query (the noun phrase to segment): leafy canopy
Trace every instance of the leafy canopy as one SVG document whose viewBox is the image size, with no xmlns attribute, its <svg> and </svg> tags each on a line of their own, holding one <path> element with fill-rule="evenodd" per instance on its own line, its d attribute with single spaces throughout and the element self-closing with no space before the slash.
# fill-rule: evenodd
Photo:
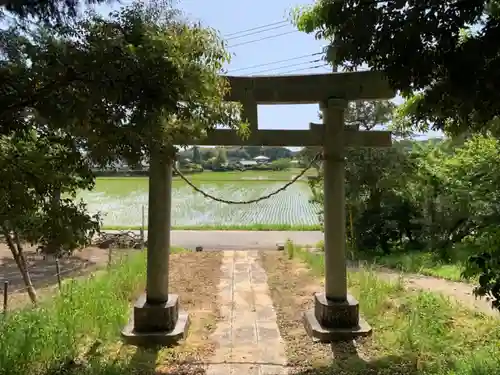
<svg viewBox="0 0 500 375">
<path fill-rule="evenodd" d="M 435 128 L 458 132 L 465 128 L 485 129 L 500 115 L 500 32 L 499 3 L 495 0 L 476 0 L 466 1 L 444 0 L 390 0 L 386 1 L 366 0 L 318 0 L 313 6 L 295 10 L 293 16 L 299 29 L 308 33 L 315 32 L 317 37 L 328 40 L 337 50 L 335 55 L 336 63 L 348 69 L 356 69 L 365 64 L 372 69 L 384 71 L 395 89 L 400 90 L 404 96 L 419 93 L 407 114 L 413 116 L 413 121 L 433 122 Z"/>
<path fill-rule="evenodd" d="M 181 20 L 173 9 L 137 2 L 106 18 L 93 12 L 63 33 L 60 29 L 39 27 L 28 38 L 10 29 L 9 44 L 4 50 L 7 56 L 0 68 L 4 95 L 0 95 L 0 105 L 8 110 L 2 112 L 0 119 L 0 132 L 5 133 L 22 128 L 25 124 L 23 119 L 27 111 L 32 112 L 51 127 L 72 135 L 92 157 L 102 162 L 123 158 L 133 164 L 148 154 L 153 143 L 160 145 L 187 145 L 204 136 L 218 124 L 241 130 L 238 105 L 223 100 L 229 88 L 226 80 L 218 74 L 229 57 L 220 38 L 215 31 Z"/>
<path fill-rule="evenodd" d="M 88 245 L 91 238 L 99 229 L 99 215 L 88 215 L 84 204 L 73 202 L 77 190 L 93 188 L 94 178 L 88 165 L 71 139 L 54 135 L 40 135 L 33 129 L 28 131 L 0 137 L 0 176 L 2 180 L 0 184 L 0 233 L 7 238 L 14 236 L 17 240 L 45 247 L 51 246 L 59 252 L 70 252 L 76 248 Z M 56 192 L 66 196 L 55 203 L 53 199 Z"/>
<path fill-rule="evenodd" d="M 78 15 L 78 7 L 84 5 L 92 5 L 106 2 L 111 4 L 112 0 L 86 0 L 82 1 L 78 0 L 45 0 L 41 1 L 23 0 L 3 0 L 0 4 L 5 10 L 22 19 L 33 18 L 38 19 L 47 23 L 55 22 L 59 24 L 74 18 Z M 0 7 L 0 20 L 2 11 Z"/>
<path fill-rule="evenodd" d="M 0 173 L 1 183 L 0 222 L 4 236 L 69 251 L 86 244 L 98 228 L 99 218 L 88 215 L 84 205 L 75 203 L 71 200 L 76 190 L 92 188 L 94 181 L 90 168 L 92 162 L 106 164 L 123 158 L 131 165 L 148 156 L 152 149 L 173 149 L 173 145 L 184 145 L 193 143 L 219 124 L 238 130 L 246 128 L 240 124 L 239 105 L 223 101 L 229 88 L 227 81 L 218 74 L 229 57 L 217 33 L 181 19 L 175 10 L 161 2 L 144 3 L 137 2 L 105 17 L 92 12 L 64 27 L 42 24 L 25 29 L 13 26 L 0 31 Z"/>
</svg>

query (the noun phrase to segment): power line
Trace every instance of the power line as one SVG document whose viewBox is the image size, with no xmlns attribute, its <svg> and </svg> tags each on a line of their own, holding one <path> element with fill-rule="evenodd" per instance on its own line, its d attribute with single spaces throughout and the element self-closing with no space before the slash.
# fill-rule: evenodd
<svg viewBox="0 0 500 375">
<path fill-rule="evenodd" d="M 239 71 L 251 69 L 258 68 L 271 65 L 297 60 L 303 58 L 317 56 L 322 54 L 325 52 L 316 52 L 318 53 L 314 53 L 290 58 L 271 62 L 245 67 L 232 70 L 228 71 L 228 73 L 231 73 Z"/>
<path fill-rule="evenodd" d="M 245 33 L 260 29 L 265 28 L 272 26 L 280 25 L 281 24 L 288 23 L 288 21 L 283 20 L 285 21 L 281 21 L 268 24 L 259 26 L 244 30 L 228 34 L 225 35 L 224 38 L 228 38 L 243 33 Z"/>
<path fill-rule="evenodd" d="M 280 75 L 284 75 L 295 72 L 304 71 L 302 70 L 316 69 L 330 65 L 326 63 L 324 64 L 322 64 L 314 66 L 301 68 L 289 70 L 284 72 L 280 72 Z"/>
<path fill-rule="evenodd" d="M 290 26 L 287 24 L 282 24 L 284 25 L 276 26 L 272 27 L 261 30 L 259 30 L 247 33 L 241 35 L 233 36 L 235 37 L 226 38 L 227 41 L 237 39 L 242 38 L 253 35 L 259 34 L 265 32 L 283 28 Z"/>
<path fill-rule="evenodd" d="M 285 72 L 281 72 L 282 75 L 287 74 L 304 70 L 312 69 L 316 69 L 328 66 L 330 65 L 327 63 L 318 65 L 315 66 L 302 68 L 290 70 Z"/>
<path fill-rule="evenodd" d="M 261 38 L 252 40 L 245 42 L 240 43 L 228 46 L 228 48 L 231 48 L 249 44 L 261 41 L 278 37 L 298 32 L 298 30 L 293 30 L 291 31 L 279 34 L 277 34 Z"/>
<path fill-rule="evenodd" d="M 300 66 L 304 64 L 308 64 L 321 62 L 323 60 L 321 59 L 314 59 L 316 60 L 311 60 L 304 62 L 296 63 L 283 66 L 279 67 L 272 68 L 266 69 L 252 73 L 250 73 L 250 75 L 254 75 L 259 74 L 266 72 L 273 71 L 277 69 L 282 69 Z"/>
</svg>

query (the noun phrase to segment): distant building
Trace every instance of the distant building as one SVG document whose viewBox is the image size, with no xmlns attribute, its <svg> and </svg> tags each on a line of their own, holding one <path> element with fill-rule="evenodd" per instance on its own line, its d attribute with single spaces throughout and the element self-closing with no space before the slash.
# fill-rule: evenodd
<svg viewBox="0 0 500 375">
<path fill-rule="evenodd" d="M 249 168 L 254 167 L 259 164 L 258 163 L 258 162 L 254 160 L 241 160 L 236 163 L 236 165 L 237 165 L 244 168 Z"/>
<path fill-rule="evenodd" d="M 260 155 L 262 156 L 258 156 L 254 158 L 253 157 L 253 162 L 254 161 L 259 164 L 263 164 L 269 162 L 270 158 Z"/>
</svg>

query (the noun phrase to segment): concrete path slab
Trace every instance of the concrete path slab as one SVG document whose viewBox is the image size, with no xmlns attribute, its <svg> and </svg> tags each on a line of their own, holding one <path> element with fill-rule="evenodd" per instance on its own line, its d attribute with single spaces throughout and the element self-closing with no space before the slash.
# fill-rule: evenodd
<svg viewBox="0 0 500 375">
<path fill-rule="evenodd" d="M 302 245 L 314 245 L 319 241 L 323 239 L 323 233 L 320 231 L 219 231 L 173 230 L 171 236 L 171 244 L 175 246 L 193 249 L 197 246 L 201 246 L 206 250 L 275 250 L 277 243 L 285 243 L 287 239 L 291 239 L 294 243 Z M 119 231 L 111 230 L 105 232 L 115 233 Z M 135 233 L 139 233 L 139 231 L 131 231 Z"/>
<path fill-rule="evenodd" d="M 225 251 L 221 267 L 222 275 L 219 287 L 219 302 L 221 318 L 214 333 L 212 338 L 218 345 L 215 355 L 208 364 L 207 375 L 274 375 L 287 374 L 285 348 L 276 321 L 276 316 L 267 283 L 267 275 L 259 263 L 257 251 L 240 252 L 234 251 Z"/>
</svg>

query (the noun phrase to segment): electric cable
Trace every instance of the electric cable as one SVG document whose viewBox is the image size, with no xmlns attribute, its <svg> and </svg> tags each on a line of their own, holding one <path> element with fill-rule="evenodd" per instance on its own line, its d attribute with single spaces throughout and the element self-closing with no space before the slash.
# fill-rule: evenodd
<svg viewBox="0 0 500 375">
<path fill-rule="evenodd" d="M 288 24 L 284 24 L 282 25 L 273 27 L 261 30 L 259 30 L 247 33 L 241 35 L 233 36 L 235 37 L 226 38 L 226 41 L 228 41 L 254 35 L 259 34 L 265 32 L 283 28 L 289 26 Z"/>
<path fill-rule="evenodd" d="M 273 26 L 276 26 L 282 24 L 287 23 L 289 22 L 284 20 L 282 21 L 276 22 L 259 26 L 244 30 L 239 31 L 224 35 L 224 38 L 229 38 L 239 34 L 244 33 L 250 32 L 256 30 Z"/>
<path fill-rule="evenodd" d="M 311 60 L 304 62 L 297 63 L 285 65 L 285 66 L 270 68 L 251 73 L 248 75 L 254 75 L 263 73 L 271 71 L 274 71 L 278 69 L 282 69 L 300 66 L 306 64 L 317 63 L 322 61 L 322 59 L 314 59 L 316 60 Z"/>
<path fill-rule="evenodd" d="M 284 33 L 276 34 L 261 38 L 252 40 L 246 42 L 238 43 L 233 45 L 229 45 L 228 48 L 232 48 L 249 44 L 278 37 L 294 33 L 298 32 L 298 30 L 293 30 Z"/>
<path fill-rule="evenodd" d="M 329 64 L 325 63 L 326 64 L 322 64 L 314 66 L 301 68 L 289 70 L 284 72 L 280 72 L 276 75 L 284 75 L 295 72 L 304 71 L 302 70 L 317 69 L 323 67 L 329 66 Z"/>
<path fill-rule="evenodd" d="M 324 52 L 318 52 L 316 53 L 315 53 L 304 55 L 293 57 L 286 59 L 279 60 L 266 63 L 258 64 L 246 67 L 234 69 L 227 72 L 232 73 L 245 70 L 263 67 L 272 65 L 277 64 L 284 63 L 304 58 L 316 56 L 324 54 Z"/>
</svg>

